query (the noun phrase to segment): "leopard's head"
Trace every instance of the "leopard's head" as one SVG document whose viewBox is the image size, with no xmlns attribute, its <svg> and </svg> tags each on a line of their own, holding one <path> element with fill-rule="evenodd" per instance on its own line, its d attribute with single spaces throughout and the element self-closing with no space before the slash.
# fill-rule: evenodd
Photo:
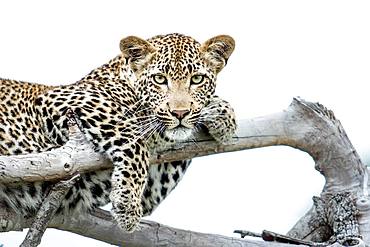
<svg viewBox="0 0 370 247">
<path fill-rule="evenodd" d="M 222 35 L 214 37 L 201 44 L 192 38 L 179 34 L 170 34 L 162 36 L 156 36 L 148 40 L 144 40 L 138 37 L 130 36 L 121 40 L 120 46 L 123 56 L 133 72 L 134 78 L 132 83 L 135 90 L 142 105 L 148 108 L 153 115 L 153 118 L 160 124 L 161 128 L 168 137 L 172 139 L 186 139 L 190 136 L 196 125 L 199 119 L 202 108 L 208 104 L 215 92 L 217 74 L 223 69 L 234 49 L 235 43 L 232 37 L 226 35 Z"/>
</svg>

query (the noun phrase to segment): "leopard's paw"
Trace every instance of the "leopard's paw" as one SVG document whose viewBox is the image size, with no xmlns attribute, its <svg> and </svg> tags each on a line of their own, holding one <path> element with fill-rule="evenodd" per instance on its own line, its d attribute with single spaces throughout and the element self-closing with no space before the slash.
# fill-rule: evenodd
<svg viewBox="0 0 370 247">
<path fill-rule="evenodd" d="M 201 113 L 202 122 L 206 127 L 210 135 L 217 141 L 221 143 L 224 143 L 229 141 L 235 133 L 237 127 L 236 123 L 234 110 L 228 102 L 221 99 L 217 97 L 210 102 L 210 104 L 203 109 Z"/>
<path fill-rule="evenodd" d="M 120 228 L 129 233 L 136 231 L 134 230 L 139 230 L 139 223 L 143 215 L 143 211 L 142 206 L 139 200 L 132 198 L 127 198 L 126 195 L 121 196 L 122 193 L 118 191 L 112 191 L 110 196 L 112 204 L 112 214 L 114 218 L 118 224 Z"/>
</svg>

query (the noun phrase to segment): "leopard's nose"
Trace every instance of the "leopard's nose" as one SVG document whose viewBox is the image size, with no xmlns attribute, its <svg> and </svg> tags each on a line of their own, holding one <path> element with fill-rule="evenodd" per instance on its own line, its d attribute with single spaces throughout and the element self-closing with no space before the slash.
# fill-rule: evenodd
<svg viewBox="0 0 370 247">
<path fill-rule="evenodd" d="M 190 113 L 190 110 L 186 109 L 184 110 L 173 110 L 172 109 L 171 114 L 174 116 L 178 119 L 181 120 L 187 115 Z"/>
</svg>

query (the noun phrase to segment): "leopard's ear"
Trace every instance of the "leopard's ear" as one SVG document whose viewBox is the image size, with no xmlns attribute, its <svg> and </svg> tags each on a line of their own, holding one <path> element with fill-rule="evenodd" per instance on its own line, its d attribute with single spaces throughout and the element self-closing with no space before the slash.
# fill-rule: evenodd
<svg viewBox="0 0 370 247">
<path fill-rule="evenodd" d="M 202 44 L 201 49 L 202 54 L 204 59 L 213 67 L 216 72 L 217 73 L 221 71 L 223 67 L 227 64 L 227 62 L 233 51 L 235 46 L 235 42 L 233 38 L 227 35 L 219 35 L 208 40 L 204 43 Z"/>
<path fill-rule="evenodd" d="M 129 36 L 125 38 L 123 38 L 120 42 L 120 49 L 124 57 L 128 59 L 134 72 L 140 71 L 147 63 L 149 63 L 155 50 L 155 48 L 148 42 L 147 41 L 137 37 L 133 36 Z"/>
</svg>

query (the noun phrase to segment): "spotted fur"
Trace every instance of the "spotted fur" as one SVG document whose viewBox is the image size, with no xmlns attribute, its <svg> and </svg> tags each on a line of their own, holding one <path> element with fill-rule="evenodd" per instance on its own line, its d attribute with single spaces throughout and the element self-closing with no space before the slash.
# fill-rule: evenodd
<svg viewBox="0 0 370 247">
<path fill-rule="evenodd" d="M 203 126 L 216 140 L 225 141 L 234 133 L 236 127 L 233 110 L 228 103 L 214 96 L 216 75 L 225 65 L 234 48 L 233 38 L 224 35 L 215 37 L 202 44 L 189 37 L 178 34 L 170 34 L 145 40 L 132 36 L 122 39 L 120 43 L 121 54 L 89 74 L 74 84 L 58 86 L 50 86 L 0 79 L 0 154 L 9 155 L 40 152 L 64 144 L 68 139 L 66 111 L 71 108 L 79 119 L 85 137 L 94 144 L 97 150 L 107 156 L 114 164 L 113 170 L 86 173 L 67 194 L 58 212 L 66 214 L 72 210 L 88 210 L 112 202 L 112 212 L 119 225 L 126 231 L 133 231 L 143 215 L 150 214 L 173 189 L 181 179 L 190 164 L 190 160 L 171 162 L 148 166 L 149 149 L 157 148 L 165 143 L 192 138 L 192 134 Z M 23 214 L 33 214 L 54 182 L 39 182 L 8 185 L 0 184 L 0 199 L 10 207 Z"/>
</svg>

